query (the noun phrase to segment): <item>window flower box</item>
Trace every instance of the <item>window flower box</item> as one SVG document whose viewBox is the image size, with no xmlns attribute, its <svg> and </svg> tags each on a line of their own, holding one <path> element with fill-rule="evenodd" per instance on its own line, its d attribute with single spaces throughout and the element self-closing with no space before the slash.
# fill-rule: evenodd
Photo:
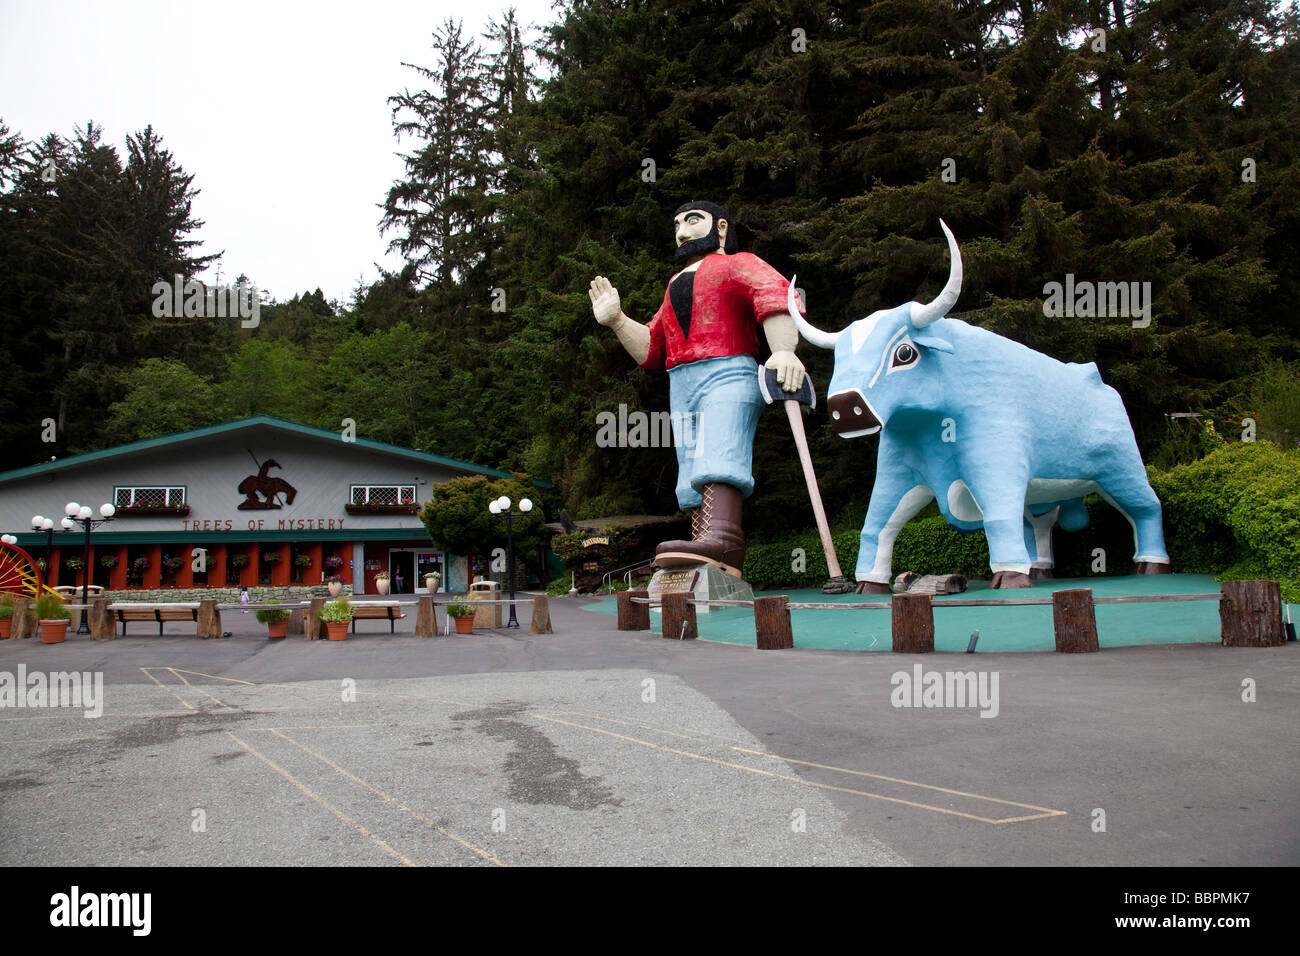
<svg viewBox="0 0 1300 956">
<path fill-rule="evenodd" d="M 345 507 L 345 513 L 353 515 L 379 514 L 414 515 L 418 513 L 418 507 L 415 503 L 397 504 L 361 504 L 347 503 Z"/>
</svg>

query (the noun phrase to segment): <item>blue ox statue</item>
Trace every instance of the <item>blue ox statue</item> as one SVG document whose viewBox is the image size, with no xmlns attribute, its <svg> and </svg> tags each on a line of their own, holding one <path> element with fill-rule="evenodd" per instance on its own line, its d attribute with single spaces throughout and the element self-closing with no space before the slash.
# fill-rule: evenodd
<svg viewBox="0 0 1300 956">
<path fill-rule="evenodd" d="M 1160 504 L 1148 481 L 1122 400 L 1115 390 L 1102 383 L 1095 364 L 1065 364 L 991 332 L 945 316 L 958 300 L 962 279 L 961 255 L 950 229 L 941 221 L 951 255 L 950 278 L 939 296 L 929 304 L 913 302 L 871 314 L 838 333 L 822 332 L 803 320 L 791 285 L 789 309 L 803 337 L 814 345 L 835 351 L 835 366 L 826 401 L 834 429 L 845 438 L 881 433 L 876 479 L 863 529 L 856 571 L 859 592 L 888 592 L 895 538 L 902 526 L 933 498 L 950 525 L 967 532 L 982 527 L 988 538 L 994 587 L 1032 587 L 1031 570 L 1051 567 L 1050 532 L 1055 521 L 1074 531 L 1088 523 L 1082 497 L 1096 491 L 1124 514 L 1135 530 L 1137 573 L 1167 573 L 1170 565 L 1163 538 Z"/>
</svg>

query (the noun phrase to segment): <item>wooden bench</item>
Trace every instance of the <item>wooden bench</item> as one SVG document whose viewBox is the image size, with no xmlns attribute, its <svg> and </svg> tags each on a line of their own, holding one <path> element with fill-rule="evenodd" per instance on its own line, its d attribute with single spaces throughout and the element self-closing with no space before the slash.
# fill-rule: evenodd
<svg viewBox="0 0 1300 956">
<path fill-rule="evenodd" d="M 406 615 L 395 604 L 382 604 L 367 602 L 365 603 L 352 603 L 352 633 L 356 634 L 356 622 L 360 619 L 387 619 L 390 623 L 390 633 L 395 633 L 395 622 L 399 619 L 404 619 Z"/>
<path fill-rule="evenodd" d="M 157 622 L 160 636 L 164 634 L 163 625 L 168 622 L 192 622 L 197 624 L 199 608 L 197 604 L 145 605 L 113 604 L 109 609 L 117 623 L 121 624 L 121 635 L 126 636 L 126 624 L 136 622 Z"/>
</svg>

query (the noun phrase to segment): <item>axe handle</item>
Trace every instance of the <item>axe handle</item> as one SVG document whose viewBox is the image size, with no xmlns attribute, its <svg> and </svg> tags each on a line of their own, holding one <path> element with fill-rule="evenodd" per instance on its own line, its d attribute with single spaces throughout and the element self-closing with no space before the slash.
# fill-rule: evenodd
<svg viewBox="0 0 1300 956">
<path fill-rule="evenodd" d="M 802 466 L 830 575 L 833 578 L 842 577 L 842 572 L 837 559 L 817 483 L 814 468 L 808 449 L 799 402 L 787 399 L 784 403 L 798 450 Z"/>
</svg>

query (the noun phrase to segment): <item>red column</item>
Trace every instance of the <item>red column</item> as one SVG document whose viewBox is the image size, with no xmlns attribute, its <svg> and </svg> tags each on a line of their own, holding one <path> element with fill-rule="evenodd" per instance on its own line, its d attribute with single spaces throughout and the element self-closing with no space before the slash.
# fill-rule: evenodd
<svg viewBox="0 0 1300 956">
<path fill-rule="evenodd" d="M 255 587 L 258 583 L 259 557 L 260 546 L 256 543 L 247 544 L 243 549 L 249 560 L 240 573 L 240 585 L 246 587 Z"/>
<path fill-rule="evenodd" d="M 208 550 L 207 557 L 207 579 L 209 587 L 225 587 L 227 568 L 227 549 L 225 545 L 219 544 Z"/>
<path fill-rule="evenodd" d="M 156 589 L 160 587 L 162 571 L 161 563 L 162 553 L 162 544 L 154 544 L 149 547 L 147 554 L 149 565 L 142 574 L 142 587 L 146 589 Z"/>
<path fill-rule="evenodd" d="M 339 555 L 343 560 L 343 564 L 339 571 L 345 584 L 355 584 L 356 580 L 356 575 L 358 571 L 364 576 L 364 568 L 360 569 L 353 569 L 351 566 L 353 551 L 353 542 L 347 542 L 339 547 Z"/>
<path fill-rule="evenodd" d="M 279 556 L 279 560 L 272 566 L 271 577 L 271 585 L 276 586 L 289 586 L 292 572 L 291 561 L 291 545 L 286 542 L 267 550 L 274 550 Z"/>
<path fill-rule="evenodd" d="M 58 581 L 58 573 L 61 562 L 61 547 L 57 546 L 50 551 L 47 561 L 47 567 L 43 575 L 47 585 L 53 587 Z"/>
<path fill-rule="evenodd" d="M 181 566 L 177 569 L 175 577 L 175 586 L 179 588 L 191 588 L 193 584 L 193 545 L 182 545 L 178 553 L 182 560 Z"/>
<path fill-rule="evenodd" d="M 311 558 L 311 564 L 303 571 L 302 580 L 304 584 L 313 584 L 322 583 L 324 576 L 322 563 L 323 557 L 321 543 L 311 543 L 307 545 L 305 553 Z"/>
<path fill-rule="evenodd" d="M 126 588 L 128 565 L 128 547 L 123 544 L 116 549 L 117 564 L 111 570 L 109 576 L 109 589 L 114 590 L 122 590 Z"/>
</svg>

